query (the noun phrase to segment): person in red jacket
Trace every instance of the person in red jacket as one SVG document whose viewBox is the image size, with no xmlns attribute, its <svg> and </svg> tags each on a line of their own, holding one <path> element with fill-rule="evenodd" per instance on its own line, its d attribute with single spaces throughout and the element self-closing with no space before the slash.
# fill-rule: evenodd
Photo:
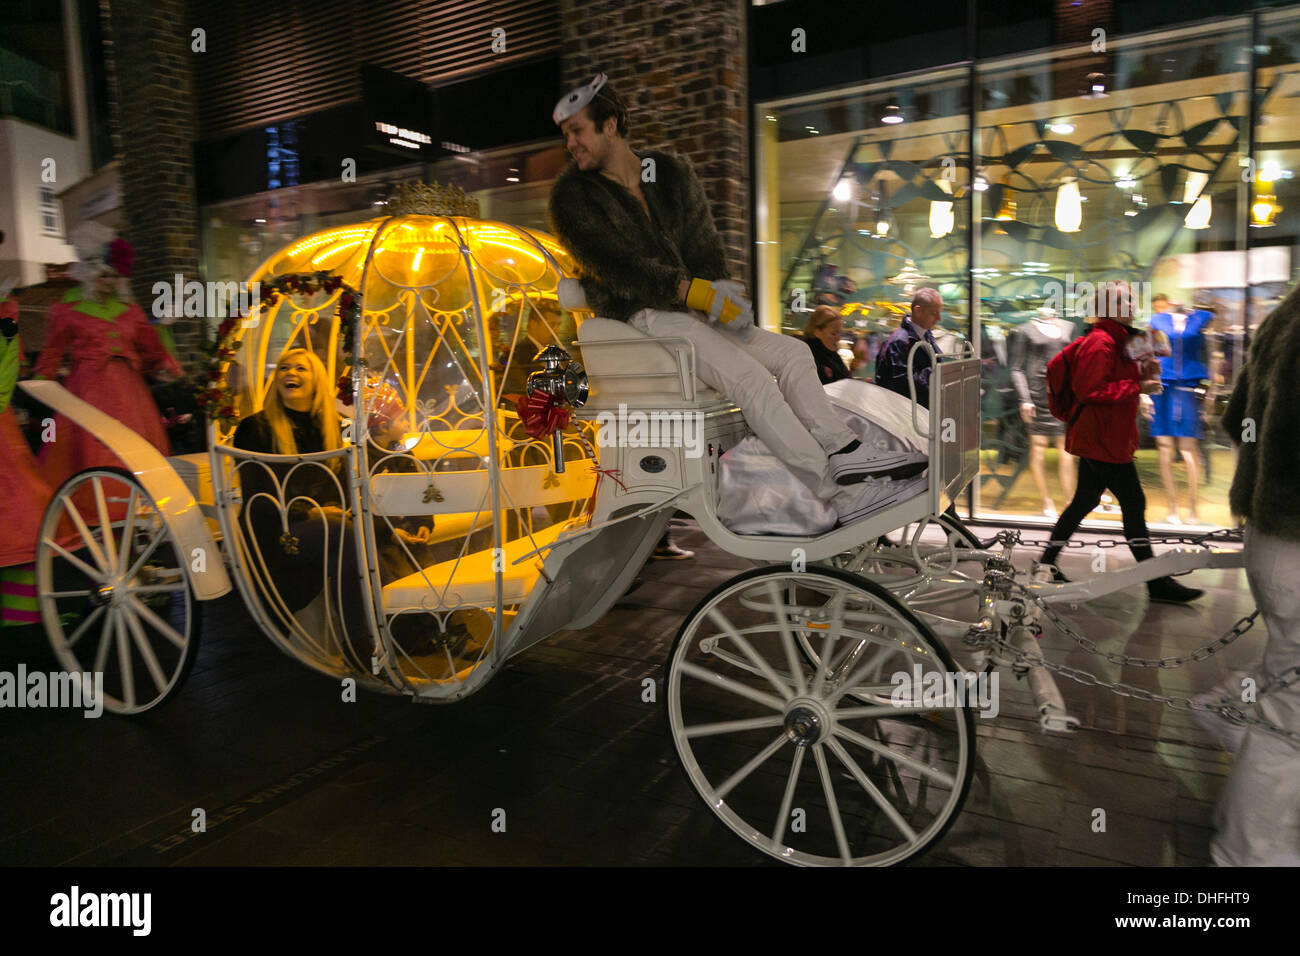
<svg viewBox="0 0 1300 956">
<path fill-rule="evenodd" d="M 1133 304 L 1130 288 L 1124 283 L 1102 283 L 1095 297 L 1096 326 L 1077 347 L 1070 369 L 1070 386 L 1081 409 L 1066 429 L 1066 450 L 1079 458 L 1078 480 L 1074 497 L 1058 519 L 1040 561 L 1050 567 L 1055 581 L 1067 580 L 1055 565 L 1060 552 L 1088 513 L 1099 505 L 1103 492 L 1109 490 L 1120 503 L 1124 531 L 1130 551 L 1139 562 L 1154 556 L 1150 544 L 1142 543 L 1149 535 L 1145 519 L 1146 500 L 1133 458 L 1138 446 L 1137 414 L 1140 394 L 1156 392 L 1160 387 L 1158 360 L 1148 360 L 1141 368 L 1126 349 L 1132 336 Z M 1204 594 L 1202 590 L 1185 587 L 1168 576 L 1147 582 L 1150 599 L 1186 603 Z"/>
</svg>

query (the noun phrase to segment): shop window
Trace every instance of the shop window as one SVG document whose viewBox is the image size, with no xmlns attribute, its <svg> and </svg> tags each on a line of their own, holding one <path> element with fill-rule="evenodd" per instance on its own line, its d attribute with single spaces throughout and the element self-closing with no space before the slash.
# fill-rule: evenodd
<svg viewBox="0 0 1300 956">
<path fill-rule="evenodd" d="M 1147 493 L 1149 526 L 1178 533 L 1234 524 L 1226 498 L 1234 464 L 1230 443 L 1217 424 L 1254 329 L 1290 288 L 1300 220 L 1300 150 L 1292 149 L 1300 99 L 1300 14 L 1295 9 L 1262 15 L 1253 42 L 1248 19 L 1113 39 L 1103 51 L 1088 46 L 977 64 L 973 89 L 964 68 L 756 107 L 755 119 L 759 206 L 756 241 L 760 310 L 766 325 L 797 333 L 818 299 L 845 309 L 846 333 L 886 333 L 908 308 L 908 290 L 924 283 L 942 291 L 947 350 L 968 339 L 984 361 L 982 469 L 970 503 L 976 516 L 1049 525 L 1072 494 L 1072 471 L 1041 405 L 1042 367 L 1051 351 L 1091 328 L 1090 287 L 1107 280 L 1127 280 L 1137 292 L 1137 326 L 1164 330 L 1174 353 L 1166 364 L 1166 397 L 1141 416 L 1138 467 Z M 1252 63 L 1260 92 L 1252 156 L 1249 135 Z M 1118 526 L 1119 508 L 1105 500 L 1088 521 Z"/>
</svg>

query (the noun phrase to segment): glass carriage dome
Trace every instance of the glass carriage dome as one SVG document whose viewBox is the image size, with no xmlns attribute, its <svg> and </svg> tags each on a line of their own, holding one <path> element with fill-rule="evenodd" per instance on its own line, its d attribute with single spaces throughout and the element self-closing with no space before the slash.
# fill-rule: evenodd
<svg viewBox="0 0 1300 956">
<path fill-rule="evenodd" d="M 260 283 L 258 306 L 247 316 L 226 321 L 207 399 L 213 431 L 213 480 L 222 531 L 239 586 L 263 629 L 286 651 L 316 669 L 381 689 L 451 700 L 479 687 L 510 645 L 511 627 L 542 578 L 546 549 L 561 533 L 586 525 L 597 476 L 590 433 L 566 431 L 558 464 L 552 442 L 519 417 L 527 379 L 542 348 L 554 345 L 573 352 L 577 323 L 558 303 L 558 282 L 575 271 L 567 252 L 547 234 L 477 218 L 477 205 L 457 189 L 420 185 L 399 187 L 383 218 L 311 233 L 272 255 L 249 279 Z"/>
</svg>

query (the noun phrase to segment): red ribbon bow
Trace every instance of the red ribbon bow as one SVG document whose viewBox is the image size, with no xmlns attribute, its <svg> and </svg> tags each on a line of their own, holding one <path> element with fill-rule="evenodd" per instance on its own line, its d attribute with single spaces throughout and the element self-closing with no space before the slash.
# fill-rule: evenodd
<svg viewBox="0 0 1300 956">
<path fill-rule="evenodd" d="M 560 405 L 559 399 L 549 394 L 538 391 L 529 396 L 518 396 L 515 400 L 517 412 L 529 436 L 536 439 L 547 437 L 556 430 L 565 428 L 570 420 L 570 410 Z"/>
</svg>

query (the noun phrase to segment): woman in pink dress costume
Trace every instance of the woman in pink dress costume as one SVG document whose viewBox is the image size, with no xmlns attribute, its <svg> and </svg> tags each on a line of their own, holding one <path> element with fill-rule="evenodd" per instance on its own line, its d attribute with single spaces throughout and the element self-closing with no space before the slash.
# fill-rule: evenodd
<svg viewBox="0 0 1300 956">
<path fill-rule="evenodd" d="M 3 461 L 4 489 L 0 497 L 0 527 L 5 530 L 0 536 L 0 567 L 30 563 L 33 559 L 40 523 L 53 491 L 38 469 L 36 460 L 20 428 L 10 402 L 25 357 L 17 331 L 17 303 L 11 296 L 0 302 L 0 457 Z"/>
<path fill-rule="evenodd" d="M 82 283 L 49 309 L 49 332 L 34 372 L 36 378 L 54 378 L 66 363 L 70 371 L 63 383 L 70 392 L 118 420 L 149 441 L 165 456 L 171 454 L 165 428 L 144 376 L 149 373 L 166 380 L 183 375 L 180 366 L 170 354 L 138 305 L 123 303 L 116 293 L 119 278 L 130 275 L 135 251 L 98 223 L 87 223 L 73 240 L 80 258 L 74 276 Z M 123 463 L 91 434 L 59 415 L 55 422 L 55 437 L 41 452 L 40 465 L 49 483 L 56 486 L 80 470 L 100 466 L 123 468 Z"/>
<path fill-rule="evenodd" d="M 8 294 L 8 282 L 0 286 L 0 463 L 0 538 L 0 622 L 7 624 L 28 624 L 39 620 L 31 565 L 41 520 L 53 490 L 40 474 L 36 461 L 23 435 L 11 405 L 12 394 L 18 378 L 25 369 L 23 348 L 18 333 L 16 300 Z"/>
</svg>

